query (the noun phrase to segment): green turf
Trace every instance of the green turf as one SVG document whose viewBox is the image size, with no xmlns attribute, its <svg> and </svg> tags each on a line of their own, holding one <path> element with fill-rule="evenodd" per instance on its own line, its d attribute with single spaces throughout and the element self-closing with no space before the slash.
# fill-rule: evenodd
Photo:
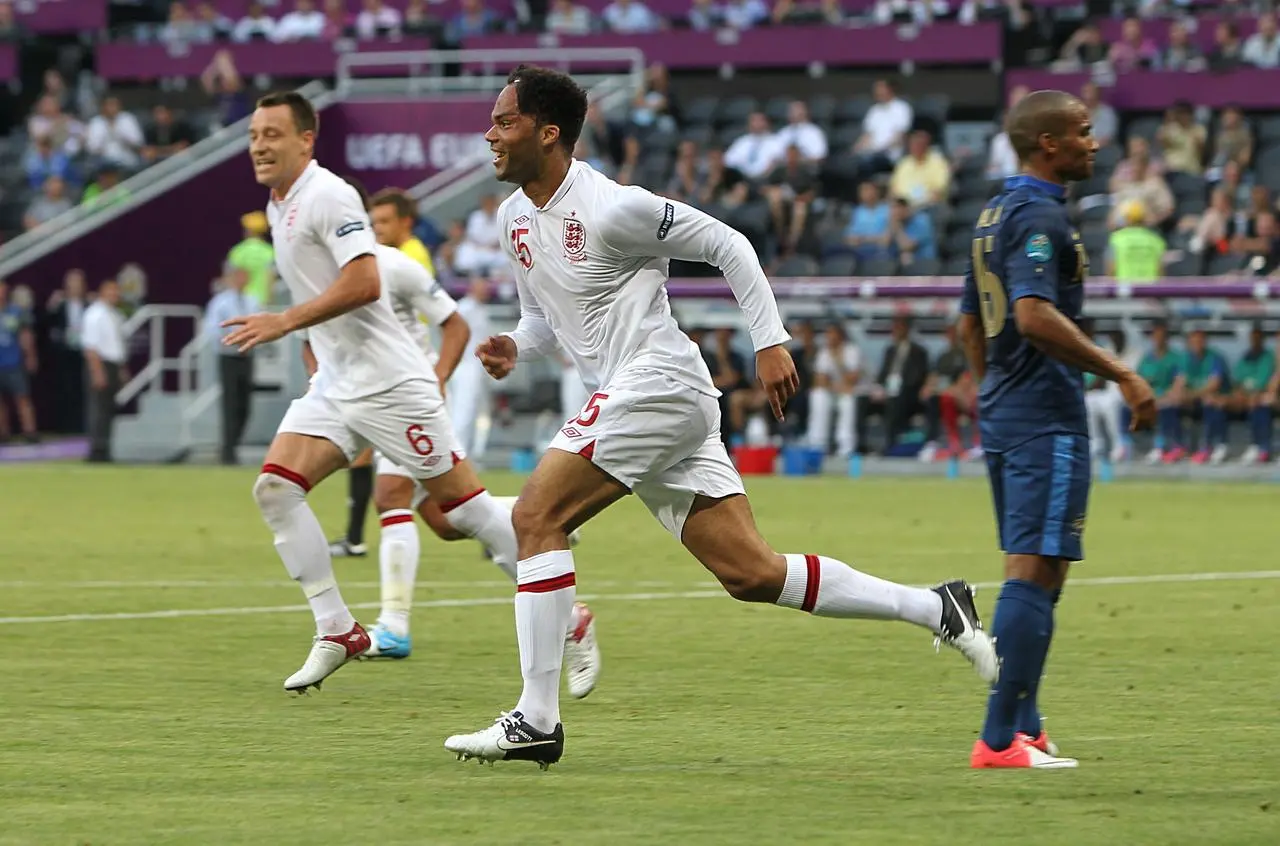
<svg viewBox="0 0 1280 846">
<path fill-rule="evenodd" d="M 986 700 L 982 684 L 957 654 L 934 655 L 927 632 L 897 624 L 819 620 L 772 607 L 742 607 L 727 599 L 660 596 L 709 588 L 708 578 L 635 502 L 625 502 L 592 523 L 577 557 L 581 593 L 594 596 L 606 664 L 599 688 L 587 701 L 566 701 L 567 757 L 545 774 L 528 764 L 460 765 L 440 747 L 447 733 L 478 728 L 515 702 L 519 681 L 508 589 L 474 546 L 425 540 L 418 601 L 492 598 L 497 604 L 417 609 L 414 657 L 404 662 L 349 665 L 310 698 L 286 697 L 280 684 L 307 654 L 311 625 L 307 612 L 14 624 L 16 617 L 299 605 L 249 497 L 252 470 L 47 467 L 0 468 L 0 605 L 5 719 L 0 749 L 0 844 L 603 844 L 1272 844 L 1280 842 L 1280 764 L 1274 756 L 1279 579 L 1076 586 L 1063 602 L 1042 701 L 1055 739 L 1082 763 L 1076 772 L 972 772 L 965 767 Z M 986 491 L 976 481 L 768 480 L 750 484 L 757 518 L 777 549 L 831 554 L 882 576 L 920 584 L 959 575 L 987 583 L 1000 578 Z M 1092 559 L 1075 571 L 1079 578 L 1273 570 L 1275 488 L 1119 484 L 1096 489 L 1085 539 Z M 376 601 L 376 562 L 340 562 L 350 603 Z M 338 478 L 312 497 L 325 523 L 336 530 L 343 520 L 344 483 Z M 518 479 L 496 477 L 494 490 L 515 493 Z M 988 613 L 996 592 L 978 596 Z"/>
</svg>

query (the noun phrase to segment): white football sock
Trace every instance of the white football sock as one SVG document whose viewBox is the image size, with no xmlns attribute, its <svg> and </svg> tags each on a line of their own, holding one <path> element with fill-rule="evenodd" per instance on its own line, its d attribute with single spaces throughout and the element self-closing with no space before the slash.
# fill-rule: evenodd
<svg viewBox="0 0 1280 846">
<path fill-rule="evenodd" d="M 517 578 L 517 561 L 515 556 L 502 553 L 490 549 L 493 563 L 499 567 L 514 583 Z M 518 497 L 512 496 L 492 496 L 493 502 L 506 511 L 509 519 Z"/>
<path fill-rule="evenodd" d="M 305 479 L 286 468 L 266 464 L 253 489 L 254 497 L 266 523 L 273 533 L 277 551 L 291 577 L 301 585 L 311 607 L 319 635 L 345 634 L 353 628 L 355 621 L 342 598 L 333 571 L 327 540 L 322 528 L 306 500 L 307 484 Z"/>
<path fill-rule="evenodd" d="M 863 573 L 835 559 L 814 555 L 786 554 L 787 572 L 785 584 L 776 604 L 813 613 L 818 616 L 895 620 L 910 622 L 938 633 L 942 614 L 942 598 L 932 590 L 905 586 Z"/>
<path fill-rule="evenodd" d="M 453 526 L 466 535 L 479 541 L 489 548 L 496 561 L 517 561 L 517 545 L 509 508 L 504 508 L 483 488 L 469 496 L 451 503 L 442 503 L 441 510 Z"/>
<path fill-rule="evenodd" d="M 380 514 L 381 530 L 379 556 L 382 608 L 377 622 L 396 635 L 403 637 L 409 635 L 409 620 L 420 553 L 420 540 L 412 509 L 393 509 Z"/>
<path fill-rule="evenodd" d="M 518 561 L 518 586 L 515 601 L 516 625 L 524 687 L 516 709 L 537 729 L 549 733 L 560 721 L 558 700 L 565 638 L 572 618 L 576 592 L 574 561 L 570 550 L 555 550 Z"/>
</svg>

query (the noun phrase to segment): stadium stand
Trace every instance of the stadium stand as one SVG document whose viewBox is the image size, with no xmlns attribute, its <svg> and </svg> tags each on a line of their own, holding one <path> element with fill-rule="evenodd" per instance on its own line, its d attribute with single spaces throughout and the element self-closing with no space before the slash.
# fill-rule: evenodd
<svg viewBox="0 0 1280 846">
<path fill-rule="evenodd" d="M 945 335 L 978 210 L 1016 163 L 998 124 L 1001 112 L 1029 90 L 1051 86 L 1081 93 L 1103 146 L 1093 178 L 1074 187 L 1071 201 L 1095 278 L 1114 272 L 1122 281 L 1093 285 L 1098 335 L 1137 350 L 1155 318 L 1207 328 L 1216 349 L 1233 362 L 1245 353 L 1255 321 L 1271 335 L 1280 247 L 1275 196 L 1280 187 L 1280 91 L 1270 82 L 1280 58 L 1274 18 L 1254 3 L 1232 3 L 1231 13 L 1184 4 L 1140 3 L 1142 17 L 1113 17 L 1075 0 L 848 0 L 841 2 L 654 0 L 519 2 L 389 0 L 134 2 L 44 0 L 18 7 L 0 1 L 0 75 L 10 82 L 0 146 L 0 273 L 12 283 L 11 301 L 28 302 L 44 368 L 76 357 L 65 327 L 64 278 L 122 279 L 133 313 L 138 378 L 119 397 L 132 410 L 165 407 L 183 423 L 169 454 L 190 452 L 217 415 L 202 382 L 199 313 L 261 195 L 243 167 L 240 122 L 261 90 L 310 83 L 323 108 L 320 156 L 327 165 L 356 175 L 371 189 L 401 185 L 423 203 L 419 234 L 434 252 L 438 273 L 461 294 L 480 275 L 498 285 L 492 310 L 500 323 L 514 314 L 492 227 L 494 184 L 483 167 L 483 132 L 496 83 L 521 57 L 569 68 L 589 80 L 597 97 L 576 155 L 612 176 L 697 205 L 745 232 L 770 272 L 788 317 L 818 327 L 841 324 L 871 386 L 895 313 L 915 314 L 913 330 L 935 364 L 949 348 Z M 504 388 L 496 445 L 520 448 L 534 441 L 535 416 L 556 406 L 548 372 Z M 684 322 L 713 328 L 725 322 L 725 299 L 711 268 L 674 262 L 672 292 Z M 889 455 L 965 455 L 970 440 L 942 430 L 935 404 L 921 401 Z M 249 440 L 269 432 L 297 378 L 296 360 L 284 350 L 262 369 Z M 76 431 L 56 399 L 72 384 L 63 372 L 35 380 L 40 418 Z M 1163 242 L 1156 282 L 1136 282 L 1142 262 L 1121 249 Z M 164 423 L 158 417 L 132 434 L 126 419 L 121 437 L 153 442 Z M 772 430 L 775 439 L 807 443 L 803 419 Z M 1261 458 L 1239 438 L 1226 453 Z M 1145 440 L 1125 454 L 1149 453 Z"/>
</svg>

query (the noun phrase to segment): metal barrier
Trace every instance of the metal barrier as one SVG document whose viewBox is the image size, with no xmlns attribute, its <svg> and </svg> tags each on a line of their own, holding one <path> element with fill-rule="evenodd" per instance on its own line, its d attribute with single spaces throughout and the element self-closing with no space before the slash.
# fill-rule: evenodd
<svg viewBox="0 0 1280 846">
<path fill-rule="evenodd" d="M 178 393 L 187 397 L 195 388 L 194 353 L 190 351 L 201 343 L 203 310 L 196 306 L 176 305 L 147 305 L 142 307 L 125 321 L 123 328 L 127 349 L 134 335 L 145 329 L 149 334 L 149 351 L 147 364 L 118 391 L 115 397 L 117 405 L 125 405 L 156 384 L 169 372 L 178 373 Z M 192 321 L 193 338 L 173 358 L 166 355 L 166 328 L 170 320 Z"/>
</svg>

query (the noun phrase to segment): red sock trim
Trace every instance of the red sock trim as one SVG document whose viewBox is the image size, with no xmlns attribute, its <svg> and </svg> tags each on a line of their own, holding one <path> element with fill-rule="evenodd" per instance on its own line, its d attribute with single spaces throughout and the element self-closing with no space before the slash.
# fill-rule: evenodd
<svg viewBox="0 0 1280 846">
<path fill-rule="evenodd" d="M 815 607 L 819 591 L 821 570 L 818 555 L 804 555 L 807 572 L 806 586 L 801 606 L 802 611 L 811 613 Z"/>
<path fill-rule="evenodd" d="M 380 522 L 382 527 L 405 523 L 412 523 L 414 518 L 412 513 L 407 514 L 393 514 L 381 517 Z"/>
<path fill-rule="evenodd" d="M 532 582 L 517 585 L 517 592 L 543 593 L 551 592 L 576 586 L 576 578 L 575 573 L 571 572 L 559 576 Z"/>
<path fill-rule="evenodd" d="M 267 463 L 262 466 L 261 472 L 265 474 L 276 475 L 299 486 L 305 492 L 309 492 L 312 486 L 306 478 L 297 472 L 277 464 Z"/>
<path fill-rule="evenodd" d="M 446 502 L 440 505 L 441 512 L 446 514 L 478 496 L 486 492 L 486 489 L 481 488 L 461 498 Z"/>
</svg>

